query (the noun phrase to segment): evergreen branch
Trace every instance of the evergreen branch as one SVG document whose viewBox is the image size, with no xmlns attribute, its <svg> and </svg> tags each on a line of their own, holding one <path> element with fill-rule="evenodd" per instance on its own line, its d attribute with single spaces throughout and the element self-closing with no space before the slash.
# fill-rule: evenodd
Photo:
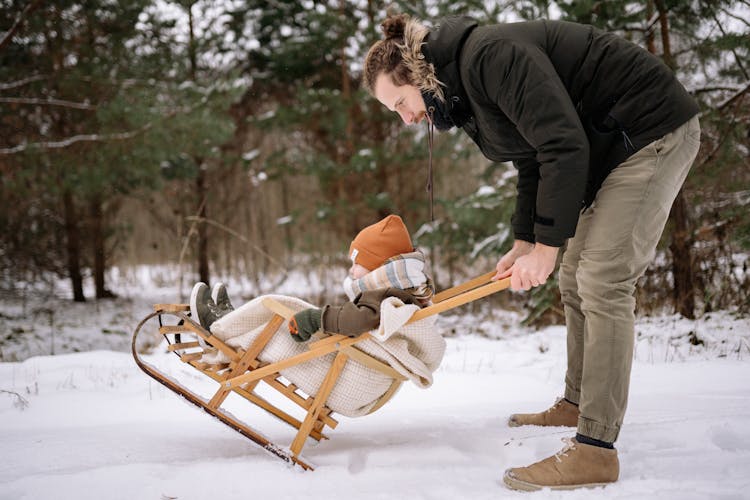
<svg viewBox="0 0 750 500">
<path fill-rule="evenodd" d="M 70 108 L 88 110 L 93 110 L 97 109 L 97 106 L 89 104 L 73 102 L 73 101 L 62 100 L 51 98 L 46 99 L 30 98 L 6 97 L 0 97 L 0 103 L 30 104 L 31 105 L 44 105 L 68 107 Z"/>
<path fill-rule="evenodd" d="M 750 82 L 744 88 L 740 90 L 733 96 L 729 98 L 723 103 L 717 106 L 717 111 L 723 111 L 727 107 L 733 104 L 737 100 L 743 96 L 750 91 Z"/>
<path fill-rule="evenodd" d="M 750 80 L 750 77 L 741 63 L 741 59 L 734 48 L 732 48 L 731 51 L 735 58 L 736 63 L 746 80 Z M 712 12 L 712 17 L 716 23 L 717 27 L 725 38 L 727 35 L 721 23 L 717 17 L 715 12 Z"/>
<path fill-rule="evenodd" d="M 2 50 L 10 41 L 15 34 L 20 28 L 26 17 L 38 7 L 42 0 L 32 0 L 23 10 L 16 19 L 10 29 L 4 34 L 0 40 L 0 50 Z"/>
<path fill-rule="evenodd" d="M 721 149 L 723 145 L 732 134 L 727 133 L 718 133 L 719 139 L 713 150 L 709 152 L 701 162 L 700 167 L 708 164 L 714 159 L 716 155 Z M 716 107 L 716 111 L 722 111 L 746 94 L 750 89 L 750 82 L 741 90 L 721 104 Z M 725 122 L 725 127 L 731 126 L 734 120 L 729 120 Z"/>
</svg>

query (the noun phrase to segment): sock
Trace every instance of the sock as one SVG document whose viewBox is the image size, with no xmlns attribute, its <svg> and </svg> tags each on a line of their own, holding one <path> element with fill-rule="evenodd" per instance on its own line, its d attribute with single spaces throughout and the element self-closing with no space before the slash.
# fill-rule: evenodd
<svg viewBox="0 0 750 500">
<path fill-rule="evenodd" d="M 614 449 L 613 443 L 599 440 L 583 435 L 579 433 L 576 433 L 575 439 L 580 443 L 591 445 L 604 448 L 610 449 Z"/>
</svg>

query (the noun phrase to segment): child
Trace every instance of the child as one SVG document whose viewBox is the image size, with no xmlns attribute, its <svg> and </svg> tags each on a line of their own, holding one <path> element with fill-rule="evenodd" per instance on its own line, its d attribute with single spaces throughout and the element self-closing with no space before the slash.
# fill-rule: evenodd
<svg viewBox="0 0 750 500">
<path fill-rule="evenodd" d="M 378 327 L 380 320 L 380 304 L 388 297 L 396 297 L 406 304 L 427 305 L 434 292 L 431 281 L 424 273 L 424 255 L 413 248 L 408 231 L 401 218 L 396 215 L 390 215 L 379 222 L 363 229 L 350 244 L 349 256 L 353 263 L 344 284 L 344 289 L 351 302 L 337 306 L 327 305 L 320 309 L 306 309 L 297 313 L 289 322 L 288 327 L 293 339 L 301 342 L 309 339 L 313 333 L 321 329 L 328 333 L 340 333 L 354 337 Z"/>
<path fill-rule="evenodd" d="M 380 221 L 361 230 L 350 245 L 349 254 L 352 264 L 344 284 L 344 290 L 351 302 L 341 305 L 327 305 L 320 309 L 312 308 L 301 310 L 288 322 L 288 329 L 293 339 L 299 342 L 307 341 L 317 331 L 345 334 L 353 337 L 377 328 L 379 324 L 381 303 L 388 297 L 396 297 L 406 304 L 415 304 L 421 307 L 428 305 L 434 292 L 432 282 L 424 272 L 424 254 L 413 247 L 409 233 L 401 218 L 396 215 L 390 215 Z M 197 283 L 191 295 L 191 314 L 204 328 L 209 329 L 213 322 L 233 310 L 223 285 L 218 283 L 211 294 L 205 284 Z"/>
<path fill-rule="evenodd" d="M 433 293 L 432 284 L 424 272 L 424 255 L 413 248 L 408 231 L 399 217 L 391 215 L 361 231 L 351 244 L 349 252 L 352 264 L 344 289 L 352 302 L 341 305 L 328 305 L 318 308 L 298 298 L 280 295 L 259 296 L 233 310 L 222 293 L 223 287 L 217 285 L 213 299 L 206 284 L 197 284 L 192 317 L 204 326 L 208 325 L 212 335 L 231 349 L 246 351 L 263 337 L 276 314 L 266 306 L 266 301 L 273 300 L 288 308 L 293 316 L 287 324 L 274 323 L 276 327 L 255 358 L 262 363 L 271 364 L 310 352 L 307 345 L 302 343 L 318 331 L 356 336 L 369 331 L 371 338 L 357 339 L 357 350 L 393 368 L 400 376 L 394 377 L 352 359 L 344 363 L 336 383 L 325 402 L 327 408 L 349 417 L 363 416 L 377 408 L 400 377 L 409 380 L 421 388 L 429 387 L 445 352 L 445 341 L 435 327 L 436 315 L 408 324 L 409 319 L 416 311 L 430 303 Z M 279 373 L 304 394 L 316 395 L 326 380 L 337 354 L 332 352 L 283 368 Z M 210 365 L 232 362 L 223 349 L 205 349 L 199 361 Z"/>
</svg>

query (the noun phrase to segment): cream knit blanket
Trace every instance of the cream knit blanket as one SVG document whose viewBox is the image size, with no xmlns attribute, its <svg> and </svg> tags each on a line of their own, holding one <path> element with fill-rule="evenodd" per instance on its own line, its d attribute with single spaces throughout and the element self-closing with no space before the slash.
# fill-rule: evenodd
<svg viewBox="0 0 750 500">
<path fill-rule="evenodd" d="M 388 297 L 381 305 L 381 322 L 379 328 L 371 332 L 372 338 L 357 343 L 356 348 L 387 364 L 421 388 L 427 388 L 433 383 L 432 374 L 440 364 L 445 351 L 445 341 L 434 328 L 436 316 L 431 316 L 408 325 L 404 324 L 419 307 L 415 305 L 406 305 L 396 297 Z M 394 380 L 383 373 L 349 359 L 344 368 L 326 403 L 333 411 L 346 416 L 353 417 L 366 415 L 390 387 Z M 211 333 L 232 347 L 247 349 L 272 317 L 273 313 L 262 305 L 262 300 L 268 296 L 296 311 L 317 306 L 293 297 L 278 295 L 268 295 L 256 298 L 216 321 L 211 327 Z M 321 385 L 336 354 L 332 353 L 280 371 L 282 375 L 306 393 L 314 396 Z M 309 344 L 295 342 L 289 334 L 286 323 L 283 323 L 257 358 L 263 362 L 273 363 L 307 351 Z M 217 363 L 229 361 L 222 353 L 217 351 L 204 354 L 202 362 Z"/>
</svg>

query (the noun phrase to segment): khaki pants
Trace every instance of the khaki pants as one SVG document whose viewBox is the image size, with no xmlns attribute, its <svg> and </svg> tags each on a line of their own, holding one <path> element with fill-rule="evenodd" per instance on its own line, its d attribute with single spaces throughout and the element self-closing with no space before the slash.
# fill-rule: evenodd
<svg viewBox="0 0 750 500">
<path fill-rule="evenodd" d="M 635 284 L 653 258 L 673 202 L 685 179 L 699 149 L 700 131 L 699 120 L 695 117 L 672 132 L 648 145 L 621 164 L 610 173 L 597 194 L 594 204 L 581 214 L 574 237 L 569 240 L 560 265 L 559 282 L 566 317 L 568 366 L 565 381 L 565 398 L 579 405 L 578 433 L 607 442 L 616 442 L 626 410 L 634 345 Z"/>
</svg>

